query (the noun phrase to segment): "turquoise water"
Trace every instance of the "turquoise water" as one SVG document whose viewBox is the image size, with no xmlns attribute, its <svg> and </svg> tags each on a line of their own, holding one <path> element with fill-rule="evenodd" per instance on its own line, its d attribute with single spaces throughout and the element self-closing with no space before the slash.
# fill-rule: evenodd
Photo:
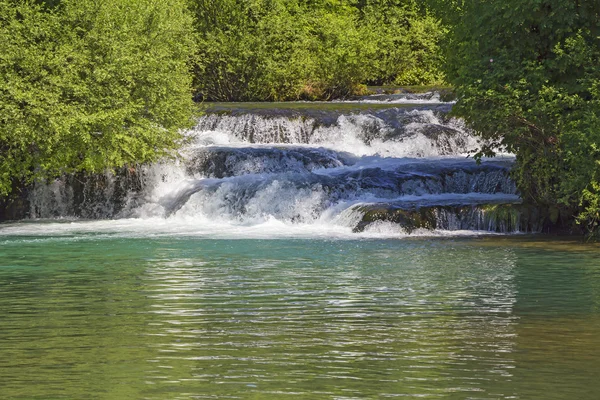
<svg viewBox="0 0 600 400">
<path fill-rule="evenodd" d="M 12 235 L 6 225 L 0 240 L 0 399 L 333 399 L 398 398 L 465 399 L 597 399 L 600 392 L 600 252 L 597 246 L 525 236 L 503 237 L 421 237 L 398 239 L 211 239 L 204 237 L 167 235 L 150 237 L 87 233 Z M 29 230 L 45 228 L 30 223 Z"/>
</svg>

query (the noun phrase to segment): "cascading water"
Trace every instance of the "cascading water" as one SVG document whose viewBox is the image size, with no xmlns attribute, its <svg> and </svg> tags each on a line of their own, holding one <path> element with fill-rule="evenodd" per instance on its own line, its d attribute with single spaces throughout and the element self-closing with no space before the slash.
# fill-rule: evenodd
<svg viewBox="0 0 600 400">
<path fill-rule="evenodd" d="M 215 107 L 200 118 L 196 127 L 187 133 L 189 141 L 178 160 L 83 180 L 72 177 L 35 187 L 30 196 L 31 216 L 35 218 L 76 217 L 90 219 L 117 219 L 147 227 L 217 234 L 233 230 L 303 232 L 310 234 L 356 234 L 391 235 L 430 230 L 476 230 L 505 232 L 538 228 L 531 219 L 522 220 L 515 186 L 507 174 L 513 159 L 508 156 L 486 160 L 479 165 L 466 155 L 478 146 L 476 138 L 457 120 L 446 117 L 449 105 L 436 103 L 437 97 L 431 96 L 419 104 L 397 107 L 388 98 L 389 107 L 322 110 L 318 105 L 286 109 L 243 106 Z"/>
</svg>

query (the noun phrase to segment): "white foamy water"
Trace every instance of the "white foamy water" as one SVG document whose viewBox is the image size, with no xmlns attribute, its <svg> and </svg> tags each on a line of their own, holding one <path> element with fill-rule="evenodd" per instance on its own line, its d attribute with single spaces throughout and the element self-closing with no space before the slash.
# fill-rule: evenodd
<svg viewBox="0 0 600 400">
<path fill-rule="evenodd" d="M 440 115 L 431 110 L 398 110 L 390 118 L 390 110 L 384 110 L 379 115 L 369 114 L 360 114 L 340 115 L 334 124 L 324 125 L 314 118 L 284 117 L 270 117 L 251 114 L 231 115 L 210 114 L 201 118 L 197 126 L 187 134 L 197 146 L 216 145 L 226 145 L 236 147 L 260 144 L 277 145 L 288 144 L 317 146 L 338 151 L 349 152 L 358 156 L 407 157 L 432 157 L 448 155 L 465 155 L 477 149 L 479 145 L 478 139 L 471 133 L 466 130 L 462 121 L 455 119 L 444 121 Z"/>
<path fill-rule="evenodd" d="M 420 229 L 409 232 L 396 224 L 385 222 L 377 223 L 362 232 L 353 232 L 350 227 L 332 224 L 331 221 L 321 221 L 310 224 L 299 224 L 283 222 L 273 218 L 260 224 L 248 225 L 225 223 L 198 216 L 194 217 L 181 217 L 177 216 L 166 219 L 157 217 L 91 221 L 77 220 L 38 220 L 3 224 L 0 230 L 0 245 L 3 237 L 23 236 L 23 241 L 58 240 L 75 241 L 90 238 L 91 234 L 96 241 L 106 238 L 182 237 L 193 237 L 203 239 L 313 239 L 336 240 L 372 239 L 383 238 L 398 239 L 414 237 L 436 237 L 493 235 L 495 232 L 467 230 L 434 230 Z"/>
<path fill-rule="evenodd" d="M 438 104 L 453 104 L 455 101 L 442 101 L 439 92 L 426 92 L 424 93 L 409 93 L 387 94 L 379 94 L 366 96 L 356 100 L 347 100 L 339 101 L 340 103 L 379 104 L 429 104 L 433 105 Z"/>
<path fill-rule="evenodd" d="M 511 156 L 485 161 L 479 167 L 466 155 L 478 147 L 477 139 L 459 121 L 430 110 L 387 109 L 380 113 L 339 115 L 327 123 L 316 119 L 249 114 L 229 115 L 210 114 L 200 118 L 198 125 L 188 132 L 189 144 L 183 149 L 179 160 L 140 168 L 131 176 L 106 177 L 77 195 L 67 180 L 59 180 L 48 185 L 38 185 L 32 194 L 31 216 L 45 220 L 39 223 L 3 224 L 0 235 L 60 235 L 75 237 L 80 234 L 116 235 L 125 237 L 186 235 L 221 238 L 335 238 L 404 237 L 408 235 L 447 235 L 445 230 L 406 230 L 401 226 L 382 219 L 356 231 L 364 213 L 359 206 L 368 204 L 411 209 L 422 207 L 440 207 L 439 216 L 454 234 L 480 234 L 462 227 L 494 231 L 496 227 L 478 207 L 487 204 L 518 203 L 519 199 L 515 187 L 506 172 L 512 162 Z M 453 214 L 461 204 L 473 208 L 468 222 Z"/>
</svg>

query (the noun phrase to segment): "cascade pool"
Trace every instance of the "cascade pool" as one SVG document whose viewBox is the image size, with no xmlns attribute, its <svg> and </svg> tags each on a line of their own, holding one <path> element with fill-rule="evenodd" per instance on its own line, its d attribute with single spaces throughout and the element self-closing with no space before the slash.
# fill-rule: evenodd
<svg viewBox="0 0 600 400">
<path fill-rule="evenodd" d="M 185 235 L 134 236 L 129 233 L 59 231 L 55 225 L 43 234 L 33 235 L 33 226 L 42 231 L 49 225 L 33 223 L 30 230 L 0 235 L 0 392 L 3 399 L 226 399 L 237 398 L 284 399 L 432 398 L 439 399 L 595 399 L 600 390 L 600 251 L 595 247 L 538 237 L 409 237 L 402 239 L 211 239 Z"/>
</svg>

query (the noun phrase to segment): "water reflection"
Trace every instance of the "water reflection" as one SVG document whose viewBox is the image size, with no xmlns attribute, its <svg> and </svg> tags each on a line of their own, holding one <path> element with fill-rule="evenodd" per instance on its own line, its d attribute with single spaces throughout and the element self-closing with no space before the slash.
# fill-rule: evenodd
<svg viewBox="0 0 600 400">
<path fill-rule="evenodd" d="M 301 394 L 321 393 L 333 395 L 342 392 L 349 396 L 436 395 L 455 392 L 485 392 L 485 382 L 497 377 L 510 377 L 514 362 L 511 356 L 514 345 L 515 332 L 512 308 L 517 298 L 514 279 L 515 255 L 508 249 L 499 259 L 497 251 L 483 250 L 466 254 L 462 247 L 435 246 L 425 250 L 420 242 L 399 250 L 393 247 L 359 247 L 358 251 L 349 252 L 344 244 L 331 243 L 314 254 L 289 259 L 285 257 L 259 258 L 240 249 L 234 263 L 229 259 L 172 259 L 170 254 L 146 269 L 147 297 L 153 301 L 148 312 L 156 316 L 146 333 L 163 339 L 156 347 L 156 356 L 148 361 L 154 366 L 147 378 L 147 382 L 196 382 L 202 385 L 204 394 L 226 393 Z"/>
<path fill-rule="evenodd" d="M 463 398 L 587 398 L 600 385 L 595 382 L 600 358 L 598 265 L 596 255 L 497 245 L 475 240 L 364 241 L 358 242 L 296 241 L 213 241 L 160 239 L 29 243 L 27 248 L 5 246 L 0 257 L 0 381 L 7 398 L 197 399 L 202 398 L 375 398 L 398 397 Z"/>
</svg>

